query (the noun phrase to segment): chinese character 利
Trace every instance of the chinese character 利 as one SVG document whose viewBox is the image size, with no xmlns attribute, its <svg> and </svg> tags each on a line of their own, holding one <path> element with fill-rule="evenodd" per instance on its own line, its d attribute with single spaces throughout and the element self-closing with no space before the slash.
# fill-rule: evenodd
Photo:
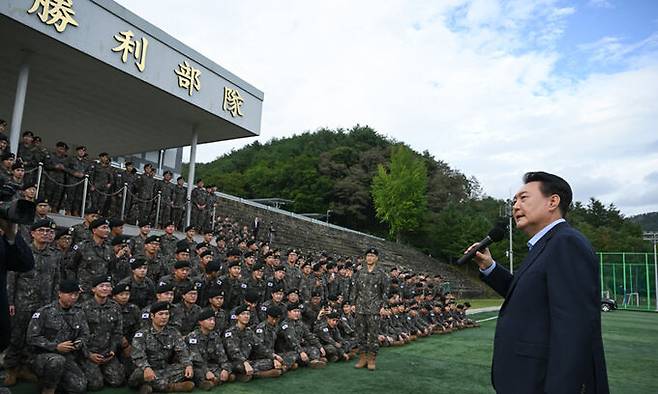
<svg viewBox="0 0 658 394">
<path fill-rule="evenodd" d="M 241 110 L 244 100 L 237 89 L 225 87 L 224 91 L 223 110 L 229 112 L 233 117 L 238 116 L 243 116 Z"/>
<path fill-rule="evenodd" d="M 144 71 L 146 64 L 146 56 L 149 42 L 147 38 L 141 38 L 141 40 L 133 40 L 134 34 L 131 30 L 125 32 L 121 32 L 117 35 L 114 36 L 115 40 L 119 43 L 118 47 L 112 48 L 112 52 L 122 52 L 121 58 L 123 63 L 126 63 L 128 58 L 128 54 L 132 54 L 136 60 L 135 64 L 141 73 Z"/>
<path fill-rule="evenodd" d="M 185 60 L 183 63 L 178 65 L 179 68 L 174 70 L 178 78 L 178 86 L 181 88 L 187 89 L 190 96 L 193 94 L 193 90 L 200 91 L 201 85 L 200 78 L 199 80 L 201 74 L 200 70 L 196 69 L 192 66 Z"/>
<path fill-rule="evenodd" d="M 34 0 L 32 7 L 27 12 L 30 14 L 40 11 L 37 14 L 42 22 L 48 25 L 54 25 L 55 29 L 60 33 L 64 31 L 68 25 L 78 26 L 78 22 L 73 17 L 74 13 L 72 0 Z"/>
</svg>

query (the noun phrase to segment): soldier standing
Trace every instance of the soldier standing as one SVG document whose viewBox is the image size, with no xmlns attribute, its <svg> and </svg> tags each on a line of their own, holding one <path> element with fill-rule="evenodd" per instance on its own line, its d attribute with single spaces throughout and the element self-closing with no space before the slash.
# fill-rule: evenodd
<svg viewBox="0 0 658 394">
<path fill-rule="evenodd" d="M 34 269 L 27 272 L 20 272 L 8 271 L 7 276 L 7 288 L 9 307 L 9 313 L 12 318 L 11 323 L 11 330 L 9 346 L 4 359 L 4 365 L 7 372 L 5 378 L 5 385 L 10 386 L 15 384 L 18 376 L 19 368 L 27 359 L 25 352 L 26 331 L 31 317 L 39 308 L 52 302 L 57 298 L 57 291 L 60 279 L 60 266 L 61 256 L 49 246 L 56 227 L 55 223 L 48 219 L 36 221 L 30 228 L 32 238 L 31 249 L 35 262 Z"/>
<path fill-rule="evenodd" d="M 113 184 L 114 176 L 114 172 L 110 164 L 110 158 L 108 153 L 104 152 L 99 154 L 99 164 L 92 164 L 90 168 L 90 186 L 92 201 L 92 205 L 98 209 L 100 215 L 105 216 L 109 213 L 110 203 L 110 199 L 109 195 Z"/>
<path fill-rule="evenodd" d="M 124 383 L 125 373 L 123 366 L 118 360 L 117 355 L 120 349 L 123 335 L 122 316 L 121 309 L 114 301 L 109 298 L 112 292 L 112 278 L 108 275 L 102 275 L 93 279 L 91 289 L 94 297 L 83 302 L 80 306 L 84 312 L 90 332 L 87 342 L 88 357 L 81 362 L 81 367 L 85 374 L 88 384 L 88 390 L 93 391 L 99 390 L 104 387 L 104 382 L 111 387 L 119 387 Z"/>
<path fill-rule="evenodd" d="M 181 176 L 177 177 L 177 181 L 174 192 L 172 214 L 171 220 L 175 223 L 177 229 L 182 230 L 184 226 L 183 221 L 183 217 L 186 209 L 187 195 L 187 189 L 184 185 L 185 179 Z"/>
<path fill-rule="evenodd" d="M 90 164 L 86 158 L 86 146 L 78 146 L 76 149 L 76 155 L 69 157 L 66 163 L 66 170 L 68 174 L 67 178 L 69 187 L 68 187 L 66 195 L 68 215 L 79 217 L 83 198 L 84 186 L 84 181 L 85 175 L 89 173 Z"/>
<path fill-rule="evenodd" d="M 123 207 L 124 218 L 128 223 L 135 224 L 134 213 L 132 209 L 133 203 L 133 195 L 135 192 L 134 187 L 137 175 L 132 162 L 127 161 L 124 163 L 125 167 L 125 171 L 118 170 L 114 172 L 113 186 L 113 190 L 117 191 L 125 186 L 127 189 L 126 194 L 125 206 L 123 199 L 123 193 L 119 193 L 113 196 L 112 207 L 112 217 L 121 217 L 122 209 Z"/>
<path fill-rule="evenodd" d="M 17 156 L 22 162 L 26 172 L 25 179 L 26 183 L 36 183 L 36 169 L 38 165 L 38 157 L 39 153 L 37 149 L 33 144 L 34 136 L 31 131 L 25 131 L 22 135 L 22 143 L 18 146 Z"/>
<path fill-rule="evenodd" d="M 195 226 L 195 227 L 200 229 L 204 227 L 204 213 L 207 207 L 208 199 L 208 195 L 204 187 L 204 183 L 202 179 L 198 179 L 196 182 L 196 188 L 192 190 L 191 197 L 191 204 L 192 208 L 191 215 L 191 225 Z"/>
<path fill-rule="evenodd" d="M 87 389 L 87 379 L 77 363 L 78 359 L 89 357 L 89 352 L 86 347 L 89 331 L 83 311 L 75 305 L 80 293 L 79 284 L 74 280 L 65 280 L 60 283 L 58 296 L 58 300 L 37 310 L 33 315 L 27 331 L 27 343 L 32 346 L 35 354 L 32 363 L 32 369 L 38 377 L 42 388 L 42 394 L 54 394 L 56 389 L 69 393 L 85 393 Z"/>
<path fill-rule="evenodd" d="M 168 324 L 170 316 L 170 304 L 166 302 L 155 302 L 150 309 L 151 323 L 146 327 L 136 332 L 132 342 L 132 359 L 136 367 L 129 379 L 129 385 L 134 388 L 140 387 L 140 394 L 150 393 L 154 390 L 158 391 L 179 392 L 188 392 L 193 390 L 195 385 L 192 381 L 187 380 L 193 378 L 193 371 L 192 360 L 188 349 L 182 337 L 177 330 Z"/>
<path fill-rule="evenodd" d="M 378 266 L 378 250 L 371 248 L 366 251 L 366 262 L 367 266 L 356 273 L 353 280 L 351 304 L 355 305 L 356 321 L 356 329 L 358 338 L 359 354 L 359 360 L 354 367 L 363 369 L 366 365 L 370 371 L 374 371 L 376 367 L 376 357 L 378 349 L 378 339 L 380 311 L 387 302 L 388 278 L 385 272 Z"/>
<path fill-rule="evenodd" d="M 172 210 L 173 206 L 175 189 L 177 187 L 170 181 L 173 177 L 173 173 L 168 170 L 163 173 L 163 180 L 159 184 L 159 190 L 161 193 L 161 199 L 159 223 L 169 223 L 172 219 Z M 156 222 L 156 227 L 158 224 Z"/>
<path fill-rule="evenodd" d="M 44 197 L 50 202 L 53 212 L 59 213 L 60 209 L 63 208 L 63 203 L 65 191 L 63 186 L 66 184 L 67 180 L 66 164 L 68 157 L 67 153 L 69 148 L 67 144 L 61 141 L 56 143 L 55 150 L 48 157 L 45 164 L 46 170 L 46 179 L 44 191 Z"/>
<path fill-rule="evenodd" d="M 139 221 L 140 227 L 142 223 L 149 223 L 150 221 L 153 205 L 153 198 L 155 194 L 155 183 L 156 181 L 154 177 L 155 173 L 152 164 L 146 164 L 144 167 L 144 173 L 140 176 L 137 179 L 134 186 L 136 195 L 139 200 L 133 205 L 136 209 L 135 214 Z"/>
<path fill-rule="evenodd" d="M 302 273 L 300 269 L 297 265 L 299 251 L 295 249 L 290 249 L 287 253 L 287 259 L 285 279 L 285 290 L 294 289 L 299 289 L 301 285 L 302 277 Z"/>
</svg>

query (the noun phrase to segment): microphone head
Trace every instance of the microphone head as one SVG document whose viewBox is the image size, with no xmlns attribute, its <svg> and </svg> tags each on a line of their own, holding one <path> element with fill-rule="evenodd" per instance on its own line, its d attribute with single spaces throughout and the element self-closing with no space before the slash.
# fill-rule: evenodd
<svg viewBox="0 0 658 394">
<path fill-rule="evenodd" d="M 498 225 L 496 225 L 496 226 L 492 228 L 488 234 L 489 238 L 491 238 L 493 242 L 498 242 L 504 239 L 506 235 L 506 226 Z"/>
</svg>

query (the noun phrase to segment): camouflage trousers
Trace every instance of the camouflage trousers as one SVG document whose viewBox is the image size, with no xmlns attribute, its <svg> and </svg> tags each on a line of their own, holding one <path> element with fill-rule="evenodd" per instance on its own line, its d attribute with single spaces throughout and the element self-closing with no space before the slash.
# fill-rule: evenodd
<svg viewBox="0 0 658 394">
<path fill-rule="evenodd" d="M 300 365 L 306 366 L 311 361 L 320 359 L 321 355 L 319 348 L 314 346 L 303 346 L 302 351 L 307 354 L 308 358 L 308 362 L 306 362 L 302 361 L 299 355 L 298 353 L 297 356 L 296 362 Z"/>
<path fill-rule="evenodd" d="M 106 384 L 112 387 L 119 387 L 124 383 L 125 377 L 125 372 L 124 367 L 116 357 L 113 357 L 110 361 L 104 364 L 100 365 L 94 363 L 89 360 L 84 360 L 79 364 L 87 379 L 88 385 L 88 390 L 93 391 L 100 390 Z"/>
<path fill-rule="evenodd" d="M 64 392 L 73 394 L 78 393 L 86 393 L 87 389 L 87 378 L 76 362 L 73 355 L 64 355 L 53 353 L 43 353 L 35 356 L 32 365 L 32 369 L 39 379 L 39 381 L 43 388 L 48 389 L 58 388 Z"/>
<path fill-rule="evenodd" d="M 324 344 L 323 347 L 325 350 L 327 359 L 331 361 L 336 361 L 342 359 L 345 353 L 346 352 L 343 344 L 341 344 L 341 347 L 337 347 L 331 344 Z"/>
<path fill-rule="evenodd" d="M 357 314 L 355 323 L 356 327 L 358 348 L 360 352 L 364 352 L 377 353 L 378 349 L 379 349 L 378 336 L 380 324 L 380 316 L 377 314 Z"/>
<path fill-rule="evenodd" d="M 184 372 L 185 366 L 181 364 L 171 364 L 162 369 L 153 369 L 157 378 L 153 381 L 149 382 L 144 382 L 144 374 L 142 368 L 136 368 L 132 373 L 128 381 L 129 387 L 138 388 L 144 384 L 148 384 L 152 387 L 154 391 L 166 391 L 169 384 L 178 383 L 185 380 Z"/>
<path fill-rule="evenodd" d="M 17 311 L 11 318 L 11 331 L 9 345 L 6 351 L 4 359 L 4 366 L 6 369 L 15 368 L 27 361 L 28 355 L 26 347 L 26 333 L 32 315 L 34 311 Z"/>
<path fill-rule="evenodd" d="M 64 196 L 65 192 L 63 184 L 64 184 L 65 180 L 63 176 L 57 176 L 50 172 L 50 176 L 56 180 L 54 182 L 46 177 L 44 184 L 45 186 L 42 190 L 44 191 L 41 194 L 48 200 L 51 207 L 52 212 L 58 213 L 60 209 L 64 207 Z"/>
<path fill-rule="evenodd" d="M 274 368 L 273 359 L 257 359 L 255 360 L 247 360 L 253 369 L 253 373 L 267 371 Z M 243 362 L 235 361 L 232 362 L 233 372 L 237 374 L 245 374 L 244 364 Z"/>
<path fill-rule="evenodd" d="M 222 371 L 221 365 L 210 363 L 207 366 L 207 370 L 196 367 L 193 368 L 194 374 L 193 380 L 196 385 L 198 385 L 205 379 L 206 371 L 209 371 L 219 378 L 219 376 Z"/>
</svg>

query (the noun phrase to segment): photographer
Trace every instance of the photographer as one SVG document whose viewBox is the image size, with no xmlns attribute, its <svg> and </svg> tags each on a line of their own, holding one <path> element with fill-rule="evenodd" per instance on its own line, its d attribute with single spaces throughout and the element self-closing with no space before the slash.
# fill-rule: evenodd
<svg viewBox="0 0 658 394">
<path fill-rule="evenodd" d="M 29 247 L 20 235 L 17 235 L 17 224 L 11 223 L 4 219 L 0 219 L 0 230 L 1 234 L 0 239 L 0 332 L 7 333 L 11 332 L 10 325 L 9 310 L 6 289 L 7 289 L 6 282 L 7 271 L 28 272 L 34 268 L 34 259 L 31 251 Z M 2 335 L 0 338 L 0 351 L 4 350 L 9 344 L 10 335 Z"/>
</svg>

